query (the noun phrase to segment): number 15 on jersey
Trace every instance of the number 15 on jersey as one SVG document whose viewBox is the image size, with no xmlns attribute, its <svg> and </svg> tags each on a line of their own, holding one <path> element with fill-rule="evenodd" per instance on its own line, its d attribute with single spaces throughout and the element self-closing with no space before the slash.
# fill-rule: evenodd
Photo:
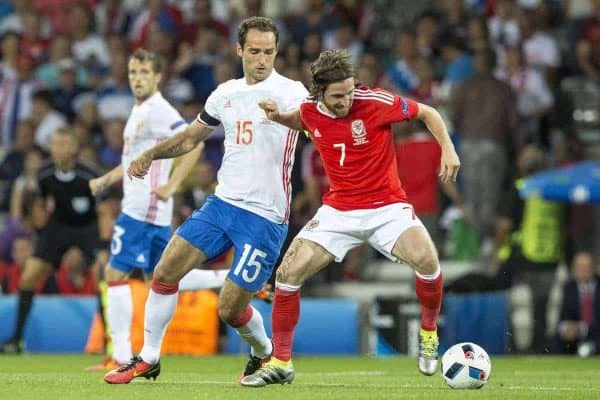
<svg viewBox="0 0 600 400">
<path fill-rule="evenodd" d="M 253 139 L 252 121 L 245 120 L 247 121 L 236 121 L 236 144 L 248 145 L 252 143 Z"/>
</svg>

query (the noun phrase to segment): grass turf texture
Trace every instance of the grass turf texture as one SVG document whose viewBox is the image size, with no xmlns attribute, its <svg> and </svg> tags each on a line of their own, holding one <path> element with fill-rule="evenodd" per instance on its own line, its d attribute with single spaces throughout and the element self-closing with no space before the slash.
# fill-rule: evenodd
<svg viewBox="0 0 600 400">
<path fill-rule="evenodd" d="M 37 399 L 49 400 L 92 399 L 138 399 L 142 400 L 233 399 L 237 400 L 348 399 L 550 399 L 600 399 L 600 358 L 583 359 L 562 357 L 492 357 L 492 373 L 489 383 L 481 390 L 452 390 L 445 385 L 440 374 L 428 378 L 417 373 L 416 360 L 406 358 L 386 358 L 382 359 L 363 357 L 336 358 L 330 357 L 299 358 L 295 359 L 296 379 L 292 385 L 275 385 L 259 389 L 241 388 L 234 383 L 245 362 L 246 358 L 223 356 L 201 358 L 165 357 L 162 361 L 162 372 L 156 381 L 137 379 L 127 385 L 109 385 L 103 382 L 101 372 L 84 372 L 83 368 L 99 361 L 100 357 L 77 355 L 40 355 L 0 356 L 0 399 L 22 400 Z"/>
</svg>

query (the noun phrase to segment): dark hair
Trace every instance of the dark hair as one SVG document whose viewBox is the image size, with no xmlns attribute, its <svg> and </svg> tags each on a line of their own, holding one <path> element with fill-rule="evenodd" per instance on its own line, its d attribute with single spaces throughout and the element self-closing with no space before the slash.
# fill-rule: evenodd
<svg viewBox="0 0 600 400">
<path fill-rule="evenodd" d="M 20 40 L 22 37 L 17 31 L 13 30 L 8 30 L 6 31 L 0 35 L 0 42 L 2 42 L 5 38 L 10 37 L 14 37 L 18 40 Z"/>
<path fill-rule="evenodd" d="M 348 52 L 343 49 L 333 49 L 321 53 L 316 61 L 311 64 L 310 69 L 312 76 L 312 81 L 310 87 L 310 98 L 317 100 L 323 93 L 329 84 L 342 81 L 351 77 L 355 77 L 355 67 Z"/>
<path fill-rule="evenodd" d="M 279 36 L 279 32 L 276 26 L 272 20 L 268 18 L 262 17 L 250 17 L 243 20 L 240 24 L 238 28 L 238 42 L 243 49 L 246 41 L 247 34 L 250 29 L 256 29 L 263 32 L 274 32 L 276 45 L 278 44 Z"/>
<path fill-rule="evenodd" d="M 52 94 L 53 93 L 49 91 L 49 90 L 43 89 L 36 91 L 32 96 L 32 100 L 36 100 L 41 101 L 51 108 L 54 108 L 54 98 Z"/>
<path fill-rule="evenodd" d="M 463 53 L 466 49 L 466 44 L 464 40 L 455 35 L 451 33 L 445 33 L 439 38 L 439 42 L 438 47 L 441 49 L 448 47 L 455 49 Z"/>
<path fill-rule="evenodd" d="M 135 59 L 141 62 L 151 61 L 152 66 L 154 73 L 161 73 L 162 68 L 162 64 L 159 58 L 156 53 L 154 53 L 142 48 L 139 48 L 131 55 L 129 60 Z"/>
</svg>

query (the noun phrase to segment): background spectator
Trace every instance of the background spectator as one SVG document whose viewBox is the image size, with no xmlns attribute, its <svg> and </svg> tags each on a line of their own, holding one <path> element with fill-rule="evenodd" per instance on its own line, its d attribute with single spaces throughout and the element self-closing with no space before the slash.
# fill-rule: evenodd
<svg viewBox="0 0 600 400">
<path fill-rule="evenodd" d="M 600 292 L 597 288 L 599 280 L 598 274 L 593 256 L 587 252 L 580 252 L 574 256 L 571 273 L 571 278 L 563 287 L 563 295 L 558 334 L 559 349 L 564 352 L 573 353 L 581 349 L 582 353 L 586 349 L 579 346 L 585 343 L 591 344 L 591 353 L 597 353 L 600 349 L 600 333 L 598 323 L 600 319 Z"/>
<path fill-rule="evenodd" d="M 490 50 L 476 53 L 475 60 L 476 74 L 466 80 L 456 89 L 453 101 L 454 112 L 453 119 L 455 129 L 460 139 L 459 147 L 462 159 L 461 172 L 468 217 L 482 240 L 491 237 L 503 191 L 503 186 L 509 177 L 511 151 L 519 147 L 518 133 L 518 117 L 514 93 L 509 86 L 495 78 L 492 73 L 495 57 Z"/>
</svg>

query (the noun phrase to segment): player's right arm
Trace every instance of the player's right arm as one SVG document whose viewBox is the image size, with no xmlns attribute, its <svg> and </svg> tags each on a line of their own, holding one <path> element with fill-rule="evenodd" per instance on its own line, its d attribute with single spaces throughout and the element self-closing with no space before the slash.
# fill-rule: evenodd
<svg viewBox="0 0 600 400">
<path fill-rule="evenodd" d="M 259 102 L 259 107 L 263 109 L 268 119 L 278 123 L 294 130 L 301 131 L 303 130 L 300 113 L 300 110 L 298 109 L 288 112 L 280 112 L 277 104 L 274 100 L 267 99 Z"/>
<path fill-rule="evenodd" d="M 433 135 L 440 145 L 442 153 L 441 155 L 440 176 L 442 183 L 455 182 L 460 166 L 460 161 L 453 144 L 451 140 L 444 122 L 439 112 L 432 107 L 418 102 L 418 112 L 417 117 L 424 122 L 428 129 Z"/>
<path fill-rule="evenodd" d="M 195 119 L 184 131 L 177 134 L 148 150 L 131 163 L 127 171 L 129 178 L 133 177 L 142 178 L 147 174 L 153 160 L 172 158 L 185 154 L 193 150 L 198 144 L 206 139 L 212 131 L 213 127 L 206 126 Z"/>
<path fill-rule="evenodd" d="M 103 175 L 97 178 L 89 180 L 89 185 L 92 195 L 96 195 L 103 190 L 109 187 L 123 178 L 123 168 L 121 164 L 110 171 Z"/>
</svg>

